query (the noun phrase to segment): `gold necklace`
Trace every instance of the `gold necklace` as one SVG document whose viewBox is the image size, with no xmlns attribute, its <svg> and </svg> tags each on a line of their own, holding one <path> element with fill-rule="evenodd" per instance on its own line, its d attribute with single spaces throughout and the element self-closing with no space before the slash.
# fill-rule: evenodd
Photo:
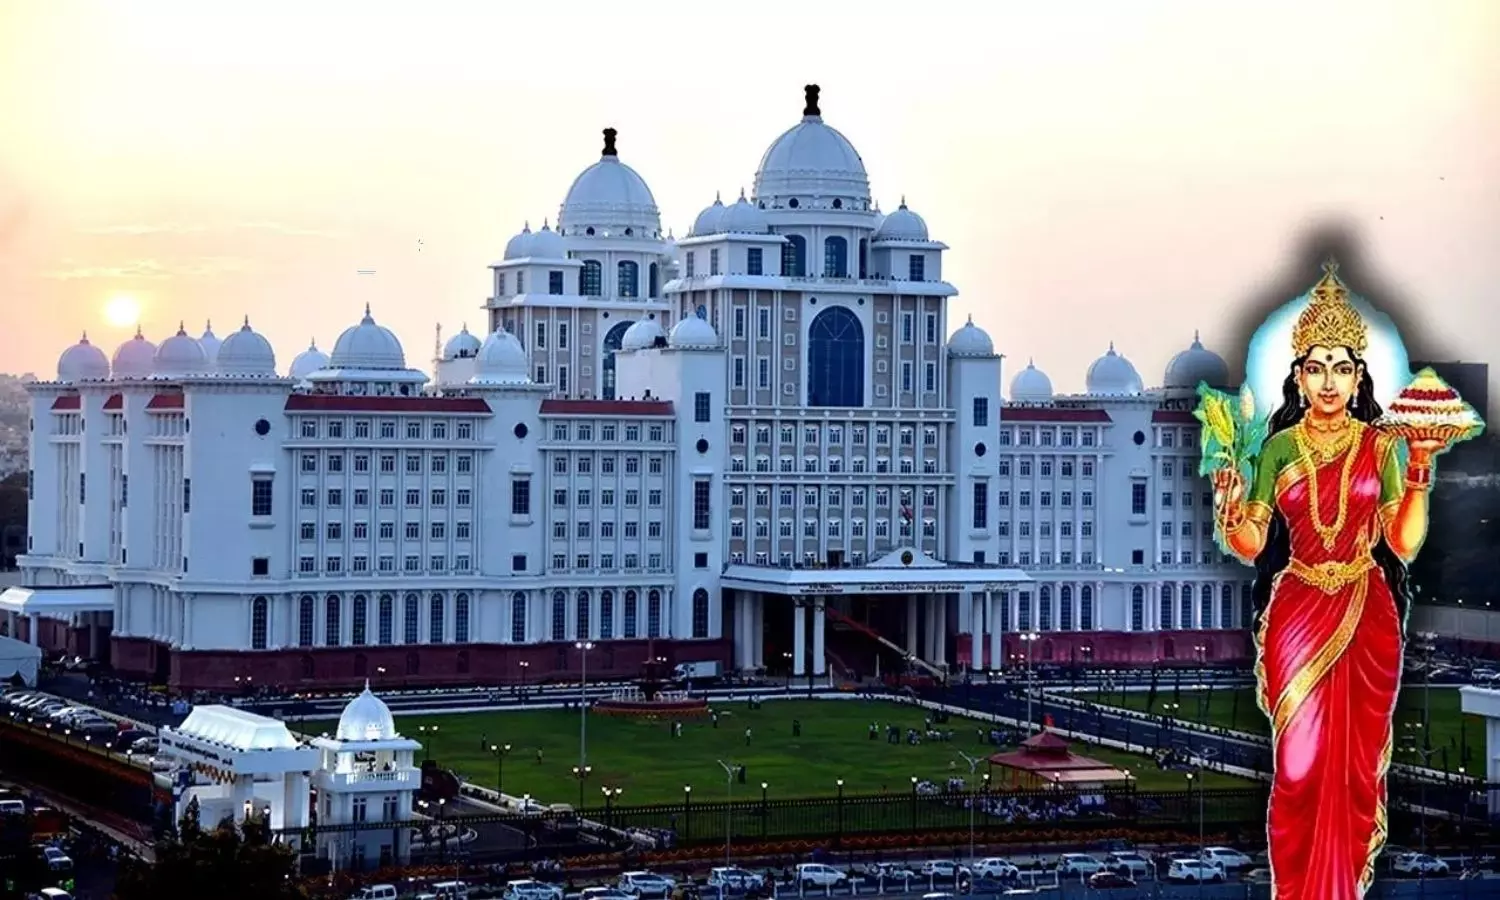
<svg viewBox="0 0 1500 900">
<path fill-rule="evenodd" d="M 1336 539 L 1343 529 L 1347 516 L 1353 464 L 1356 457 L 1352 445 L 1358 429 L 1346 429 L 1347 438 L 1342 436 L 1329 444 L 1327 448 L 1315 448 L 1307 438 L 1304 430 L 1298 429 L 1293 433 L 1308 473 L 1310 496 L 1310 515 L 1315 532 L 1320 536 L 1325 550 L 1332 550 Z M 1338 451 L 1347 447 L 1347 454 L 1341 469 L 1336 518 L 1332 524 L 1326 525 L 1321 521 L 1320 496 L 1317 473 L 1318 463 L 1313 457 L 1315 452 L 1326 462 L 1336 457 Z"/>
</svg>

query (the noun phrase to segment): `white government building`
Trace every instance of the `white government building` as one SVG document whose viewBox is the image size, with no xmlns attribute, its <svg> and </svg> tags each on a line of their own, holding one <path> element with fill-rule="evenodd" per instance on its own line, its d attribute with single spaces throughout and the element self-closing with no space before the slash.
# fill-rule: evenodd
<svg viewBox="0 0 1500 900">
<path fill-rule="evenodd" d="M 179 685 L 503 682 L 578 670 L 582 638 L 594 642 L 588 672 L 628 677 L 647 660 L 720 660 L 730 667 L 865 672 L 909 655 L 930 666 L 990 668 L 1025 654 L 1061 663 L 1245 658 L 1249 572 L 1216 553 L 1190 409 L 1198 381 L 1227 382 L 1225 362 L 1194 340 L 1152 389 L 1113 346 L 1089 368 L 1085 395 L 1057 396 L 1043 371 L 1027 364 L 1002 396 L 1001 360 L 990 337 L 971 322 L 951 328 L 942 245 L 908 206 L 880 213 L 859 154 L 821 115 L 816 87 L 808 87 L 803 118 L 769 145 L 748 195 L 706 207 L 684 239 L 669 238 L 648 185 L 619 155 L 610 129 L 600 158 L 573 181 L 556 221 L 514 236 L 493 269 L 487 336 L 460 331 L 446 343 L 429 381 L 369 309 L 324 353 L 311 346 L 285 366 L 249 322 L 223 339 L 179 330 L 158 345 L 139 334 L 108 355 L 85 339 L 61 354 L 56 381 L 34 384 L 30 523 L 22 586 L 0 597 L 0 629 L 46 646 L 109 657 L 118 670 Z"/>
</svg>

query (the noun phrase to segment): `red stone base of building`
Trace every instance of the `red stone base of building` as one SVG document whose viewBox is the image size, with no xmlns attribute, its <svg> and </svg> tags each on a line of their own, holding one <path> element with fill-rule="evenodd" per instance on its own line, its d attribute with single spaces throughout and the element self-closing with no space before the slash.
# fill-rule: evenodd
<svg viewBox="0 0 1500 900">
<path fill-rule="evenodd" d="M 1012 665 L 1028 660 L 1035 665 L 1128 666 L 1250 664 L 1254 659 L 1254 647 L 1250 632 L 1245 630 L 1175 630 L 1155 632 L 1043 632 L 1028 647 L 1018 634 L 1007 634 L 1002 638 L 1004 658 Z"/>
<path fill-rule="evenodd" d="M 473 684 L 490 685 L 575 680 L 580 676 L 580 653 L 568 642 L 522 645 L 494 644 L 299 648 L 265 651 L 208 651 L 176 650 L 150 639 L 113 637 L 112 643 L 113 669 L 123 676 L 143 679 L 179 690 L 232 690 L 263 686 L 287 691 L 356 688 L 368 681 L 376 690 Z M 718 661 L 727 666 L 732 650 L 730 639 L 602 641 L 588 653 L 587 674 L 591 681 L 639 678 L 648 659 L 664 658 L 668 667 L 679 662 Z"/>
</svg>

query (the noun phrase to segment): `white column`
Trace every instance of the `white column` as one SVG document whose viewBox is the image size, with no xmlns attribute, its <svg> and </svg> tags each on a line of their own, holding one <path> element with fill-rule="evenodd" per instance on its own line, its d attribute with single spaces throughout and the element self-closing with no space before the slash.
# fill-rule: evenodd
<svg viewBox="0 0 1500 900">
<path fill-rule="evenodd" d="M 826 601 L 820 598 L 815 601 L 813 613 L 813 675 L 824 675 L 827 671 L 825 648 Z"/>
<path fill-rule="evenodd" d="M 939 665 L 946 664 L 946 640 L 948 632 L 948 623 L 946 595 L 939 594 L 934 596 L 936 618 L 934 662 Z"/>
<path fill-rule="evenodd" d="M 985 599 L 988 613 L 990 649 L 989 662 L 991 670 L 998 670 L 1004 666 L 1003 649 L 1003 633 L 1001 628 L 1000 609 L 1000 600 L 996 598 L 993 592 L 986 592 Z"/>
<path fill-rule="evenodd" d="M 806 621 L 807 612 L 801 604 L 801 598 L 794 597 L 792 608 L 794 626 L 793 669 L 793 674 L 798 676 L 806 674 L 807 646 Z"/>
<path fill-rule="evenodd" d="M 937 629 L 936 606 L 932 601 L 933 595 L 923 594 L 922 598 L 924 602 L 924 651 L 921 658 L 935 663 L 936 657 L 936 635 Z"/>
<path fill-rule="evenodd" d="M 970 593 L 967 597 L 969 611 L 970 631 L 970 670 L 984 671 L 985 643 L 985 610 L 983 604 L 982 595 Z"/>
<path fill-rule="evenodd" d="M 919 623 L 918 599 L 916 595 L 908 594 L 906 604 L 907 621 L 906 650 L 908 656 L 915 657 L 918 651 Z"/>
<path fill-rule="evenodd" d="M 747 598 L 750 643 L 749 658 L 749 664 L 752 669 L 764 666 L 763 655 L 763 624 L 764 620 L 765 594 L 761 593 L 751 593 Z"/>
<path fill-rule="evenodd" d="M 29 615 L 29 635 L 28 633 L 29 642 L 32 646 L 39 647 L 39 623 L 40 619 L 39 614 L 34 613 Z"/>
</svg>

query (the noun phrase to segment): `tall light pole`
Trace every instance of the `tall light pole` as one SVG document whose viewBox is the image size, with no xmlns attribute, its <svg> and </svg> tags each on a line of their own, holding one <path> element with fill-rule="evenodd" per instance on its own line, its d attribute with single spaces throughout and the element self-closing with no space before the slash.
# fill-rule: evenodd
<svg viewBox="0 0 1500 900">
<path fill-rule="evenodd" d="M 588 653 L 594 648 L 595 644 L 589 641 L 577 641 L 574 646 L 580 653 L 580 693 L 579 697 L 580 713 L 580 726 L 579 767 L 584 769 L 587 765 L 586 744 L 586 730 L 588 705 L 586 693 L 587 687 L 587 661 Z"/>
<path fill-rule="evenodd" d="M 1199 795 L 1199 857 L 1200 861 L 1206 862 L 1206 793 L 1205 769 L 1209 767 L 1217 752 L 1214 748 L 1204 747 L 1197 751 L 1196 769 L 1187 773 L 1190 791 L 1196 779 Z M 1200 891 L 1203 881 L 1200 877 L 1199 881 Z"/>
<path fill-rule="evenodd" d="M 975 821 L 978 795 L 974 784 L 978 769 L 986 760 L 981 757 L 972 757 L 960 750 L 959 755 L 968 766 L 970 773 L 970 779 L 968 783 L 969 801 L 969 865 L 974 866 L 976 854 Z"/>
<path fill-rule="evenodd" d="M 1026 733 L 1031 734 L 1033 723 L 1034 671 L 1032 664 L 1032 649 L 1035 642 L 1040 636 L 1037 632 L 1030 631 L 1019 634 L 1019 639 L 1023 642 L 1025 649 L 1026 683 Z"/>
<path fill-rule="evenodd" d="M 731 863 L 732 821 L 732 788 L 737 771 L 737 767 L 733 763 L 722 760 L 716 760 L 726 774 L 725 838 L 725 864 L 727 868 Z"/>
<path fill-rule="evenodd" d="M 490 752 L 497 758 L 497 786 L 496 793 L 503 796 L 503 758 L 511 751 L 512 747 L 509 743 L 501 745 L 493 743 L 490 747 Z"/>
</svg>

